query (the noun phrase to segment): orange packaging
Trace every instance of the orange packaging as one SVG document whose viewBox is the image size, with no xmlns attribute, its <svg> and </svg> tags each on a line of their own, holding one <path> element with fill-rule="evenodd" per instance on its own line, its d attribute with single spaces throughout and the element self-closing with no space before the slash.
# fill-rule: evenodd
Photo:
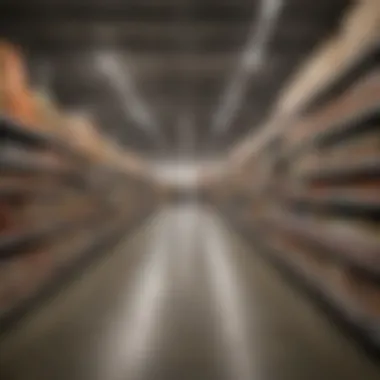
<svg viewBox="0 0 380 380">
<path fill-rule="evenodd" d="M 30 90 L 29 90 L 26 70 L 21 53 L 17 48 L 12 45 L 5 42 L 0 42 L 0 108 L 3 113 L 23 123 L 27 126 L 34 126 L 36 123 L 36 116 L 34 100 Z"/>
</svg>

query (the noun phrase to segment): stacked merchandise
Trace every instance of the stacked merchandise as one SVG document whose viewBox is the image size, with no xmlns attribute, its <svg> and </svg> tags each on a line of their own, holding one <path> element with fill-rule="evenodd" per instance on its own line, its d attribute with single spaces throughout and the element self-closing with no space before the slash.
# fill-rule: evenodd
<svg viewBox="0 0 380 380">
<path fill-rule="evenodd" d="M 256 241 L 282 265 L 287 267 L 317 293 L 347 321 L 380 348 L 380 95 L 379 47 L 380 3 L 363 1 L 360 5 L 356 14 L 352 13 L 339 38 L 333 40 L 336 45 L 345 46 L 355 45 L 355 51 L 345 49 L 336 51 L 335 62 L 331 61 L 332 41 L 308 63 L 308 69 L 300 77 L 304 78 L 296 83 L 279 103 L 280 107 L 269 124 L 276 127 L 273 134 L 245 160 L 241 167 L 252 187 L 248 220 L 242 212 L 235 220 L 244 221 L 244 228 L 257 237 Z M 366 49 L 358 42 L 365 31 Z M 286 108 L 288 113 L 285 118 L 281 113 Z M 291 112 L 288 105 L 293 105 L 296 109 Z M 236 195 L 231 192 L 230 199 Z"/>
<path fill-rule="evenodd" d="M 3 42 L 0 46 L 0 237 L 0 319 L 7 317 L 46 287 L 65 270 L 118 229 L 125 228 L 126 222 L 144 214 L 153 206 L 153 188 L 144 174 L 145 164 L 106 139 L 89 120 L 73 115 L 64 115 L 46 95 L 33 91 L 29 86 L 21 52 L 10 44 Z"/>
<path fill-rule="evenodd" d="M 284 133 L 282 153 L 276 157 L 283 162 L 282 186 L 277 186 L 271 198 L 271 204 L 261 216 L 260 228 L 272 237 L 270 245 L 286 262 L 297 266 L 296 270 L 302 275 L 339 309 L 346 318 L 366 331 L 380 345 L 380 289 L 378 282 L 380 275 L 380 131 L 379 126 L 380 82 L 378 74 L 363 73 L 363 78 L 356 79 L 344 93 L 336 99 L 295 121 L 294 125 Z"/>
</svg>

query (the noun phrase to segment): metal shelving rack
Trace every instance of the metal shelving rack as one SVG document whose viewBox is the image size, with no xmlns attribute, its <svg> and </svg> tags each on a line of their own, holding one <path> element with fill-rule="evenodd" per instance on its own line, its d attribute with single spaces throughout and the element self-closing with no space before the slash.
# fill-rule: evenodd
<svg viewBox="0 0 380 380">
<path fill-rule="evenodd" d="M 72 274 L 80 264 L 96 256 L 96 250 L 106 252 L 117 236 L 121 236 L 150 213 L 156 200 L 155 187 L 143 177 L 120 169 L 105 160 L 94 160 L 83 152 L 75 149 L 62 139 L 51 134 L 32 129 L 2 115 L 0 119 L 0 218 L 7 219 L 0 222 L 0 334 L 8 331 L 43 295 L 48 293 L 66 278 Z M 120 194 L 125 194 L 126 198 L 115 203 L 112 196 L 116 191 Z"/>
<path fill-rule="evenodd" d="M 248 154 L 248 146 L 245 142 L 245 163 L 239 167 L 254 184 L 249 204 L 240 209 L 233 205 L 239 190 L 233 189 L 221 199 L 215 198 L 218 206 L 260 249 L 299 280 L 307 288 L 319 297 L 368 343 L 380 352 L 380 123 L 380 53 L 378 36 L 374 43 L 341 68 L 336 66 L 336 75 L 321 89 L 305 100 L 302 107 L 291 118 L 277 119 L 269 123 L 273 132 L 277 123 L 276 133 L 268 133 L 268 139 L 262 138 L 265 134 L 265 127 L 258 135 L 261 144 L 256 144 L 252 138 L 252 152 Z M 379 143 L 369 147 L 363 145 L 363 136 Z M 215 185 L 214 193 L 218 194 L 220 183 Z"/>
</svg>

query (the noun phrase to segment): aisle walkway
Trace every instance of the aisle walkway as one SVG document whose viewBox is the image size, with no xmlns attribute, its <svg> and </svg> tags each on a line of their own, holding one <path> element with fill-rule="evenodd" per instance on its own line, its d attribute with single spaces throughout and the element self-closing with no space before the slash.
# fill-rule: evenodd
<svg viewBox="0 0 380 380">
<path fill-rule="evenodd" d="M 5 380 L 280 380 L 371 380 L 380 378 L 380 369 L 375 369 L 327 320 L 314 306 L 291 288 L 243 242 L 226 228 L 216 215 L 204 208 L 187 205 L 169 208 L 160 213 L 146 226 L 123 242 L 101 262 L 95 264 L 51 302 L 27 319 L 16 333 L 12 333 L 0 343 L 0 379 Z"/>
</svg>

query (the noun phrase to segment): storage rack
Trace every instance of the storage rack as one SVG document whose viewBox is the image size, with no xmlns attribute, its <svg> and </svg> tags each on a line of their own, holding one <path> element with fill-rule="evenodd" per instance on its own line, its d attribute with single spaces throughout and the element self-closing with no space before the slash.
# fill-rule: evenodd
<svg viewBox="0 0 380 380">
<path fill-rule="evenodd" d="M 380 353 L 380 54 L 378 38 L 372 46 L 364 51 L 342 69 L 337 66 L 335 78 L 328 82 L 325 87 L 305 100 L 303 107 L 294 115 L 286 120 L 276 119 L 278 132 L 263 140 L 263 144 L 255 148 L 240 167 L 241 177 L 249 179 L 240 183 L 236 181 L 229 189 L 225 185 L 229 178 L 228 174 L 212 188 L 215 203 L 224 214 L 228 215 L 249 238 L 253 237 L 256 245 L 284 269 L 299 279 L 301 283 L 319 297 L 368 344 Z M 250 196 L 242 207 L 237 200 L 244 187 L 250 189 Z"/>
<path fill-rule="evenodd" d="M 49 294 L 81 265 L 96 256 L 96 250 L 104 254 L 111 245 L 151 211 L 158 198 L 153 185 L 142 175 L 123 170 L 104 159 L 95 160 L 84 152 L 74 148 L 67 142 L 53 134 L 42 132 L 36 128 L 27 127 L 5 116 L 0 116 L 0 123 L 0 327 L 0 333 L 6 332 L 45 295 Z"/>
</svg>

